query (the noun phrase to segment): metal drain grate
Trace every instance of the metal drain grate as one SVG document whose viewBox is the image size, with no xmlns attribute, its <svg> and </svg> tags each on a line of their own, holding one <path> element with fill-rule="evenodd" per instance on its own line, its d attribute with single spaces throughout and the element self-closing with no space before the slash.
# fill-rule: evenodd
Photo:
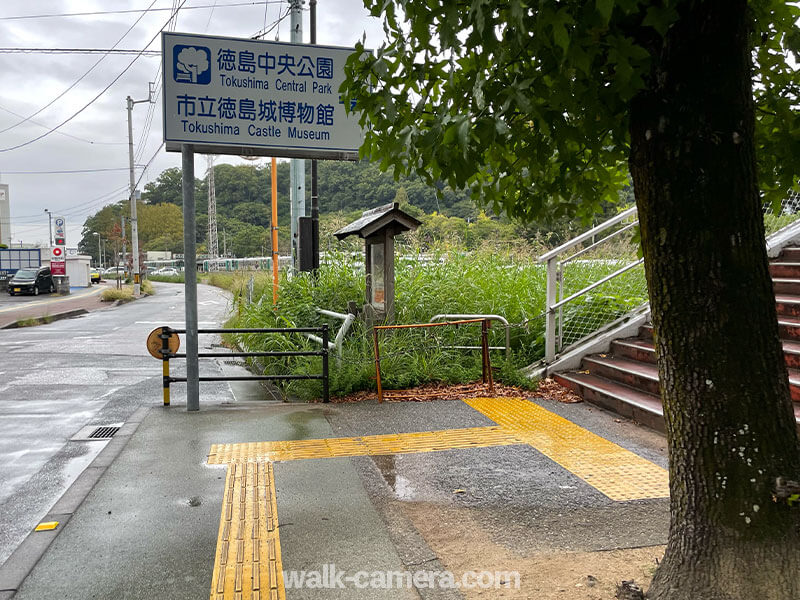
<svg viewBox="0 0 800 600">
<path fill-rule="evenodd" d="M 87 436 L 92 439 L 110 439 L 119 431 L 120 427 L 118 426 L 99 426 Z"/>
<path fill-rule="evenodd" d="M 124 423 L 113 423 L 115 424 L 93 425 L 89 425 L 82 428 L 71 438 L 71 441 L 106 441 L 112 438 L 119 431 L 123 424 Z"/>
</svg>

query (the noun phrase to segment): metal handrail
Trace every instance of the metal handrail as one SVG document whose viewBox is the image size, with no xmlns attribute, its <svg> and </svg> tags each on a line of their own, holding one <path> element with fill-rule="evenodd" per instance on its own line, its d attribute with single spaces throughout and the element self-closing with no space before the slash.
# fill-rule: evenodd
<svg viewBox="0 0 800 600">
<path fill-rule="evenodd" d="M 559 308 L 571 301 L 592 290 L 631 269 L 643 263 L 644 259 L 642 258 L 612 273 L 562 300 L 554 304 L 551 308 L 554 310 Z"/>
<path fill-rule="evenodd" d="M 637 220 L 630 223 L 599 240 L 587 247 L 582 249 L 561 261 L 562 265 L 567 263 L 592 250 L 605 242 L 638 225 L 639 221 Z"/>
<path fill-rule="evenodd" d="M 356 316 L 351 313 L 341 313 L 319 308 L 315 308 L 317 313 L 329 317 L 343 320 L 343 323 L 337 332 L 333 343 L 337 351 L 336 362 L 337 367 L 341 367 L 343 347 L 343 339 L 352 324 L 355 320 Z M 305 334 L 308 339 L 319 344 L 323 343 L 322 339 L 318 336 L 311 334 Z"/>
<path fill-rule="evenodd" d="M 539 257 L 539 262 L 546 262 L 547 282 L 545 321 L 545 364 L 551 364 L 555 359 L 557 342 L 560 337 L 563 326 L 563 307 L 568 303 L 627 271 L 644 263 L 642 258 L 628 265 L 562 300 L 557 297 L 563 294 L 562 278 L 564 265 L 597 247 L 601 244 L 638 225 L 638 219 L 616 230 L 566 258 L 559 260 L 560 256 L 571 249 L 594 237 L 601 232 L 638 214 L 637 208 L 633 206 L 584 233 Z M 771 256 L 777 255 L 778 249 L 796 237 L 800 231 L 800 220 L 792 222 L 766 238 L 767 249 Z M 797 212 L 796 197 L 791 197 L 783 201 L 792 207 L 792 212 Z M 581 338 L 585 340 L 593 334 Z"/>
<path fill-rule="evenodd" d="M 573 239 L 550 251 L 539 257 L 539 262 L 547 262 L 574 247 L 593 237 L 599 233 L 623 221 L 637 213 L 637 207 L 634 206 L 626 210 L 587 231 Z"/>
<path fill-rule="evenodd" d="M 287 328 L 216 328 L 198 329 L 196 334 L 230 334 L 253 333 L 287 334 L 298 333 L 304 334 L 321 333 L 322 350 L 316 351 L 290 351 L 218 352 L 196 353 L 197 358 L 234 357 L 285 357 L 318 356 L 322 358 L 321 374 L 286 375 L 209 376 L 197 376 L 198 382 L 224 381 L 258 381 L 303 380 L 318 379 L 322 381 L 323 389 L 323 402 L 329 402 L 328 328 L 328 324 L 319 327 Z M 162 326 L 158 336 L 161 340 L 160 354 L 163 366 L 162 386 L 164 406 L 170 406 L 170 383 L 189 382 L 188 376 L 170 376 L 169 359 L 187 359 L 187 353 L 178 353 L 170 350 L 170 340 L 173 335 L 186 334 L 188 330 Z"/>
<path fill-rule="evenodd" d="M 503 316 L 492 314 L 438 314 L 430 319 L 429 323 L 443 319 L 484 319 L 500 321 L 503 325 L 505 330 L 505 343 L 506 359 L 510 358 L 511 347 L 510 340 L 510 326 L 508 321 Z M 458 346 L 454 349 L 481 349 L 481 346 Z M 490 345 L 489 350 L 499 350 L 504 347 L 491 347 Z"/>
<path fill-rule="evenodd" d="M 539 262 L 546 262 L 546 279 L 545 362 L 549 364 L 555 360 L 557 338 L 561 336 L 557 328 L 557 313 L 561 314 L 561 309 L 564 305 L 613 278 L 642 263 L 641 259 L 588 286 L 566 298 L 559 299 L 558 297 L 562 291 L 562 268 L 564 264 L 587 252 L 617 235 L 634 227 L 636 222 L 627 225 L 584 248 L 562 261 L 558 260 L 561 255 L 582 243 L 593 238 L 598 234 L 636 215 L 638 211 L 635 205 L 539 257 Z M 562 314 L 559 323 L 564 319 Z"/>
</svg>

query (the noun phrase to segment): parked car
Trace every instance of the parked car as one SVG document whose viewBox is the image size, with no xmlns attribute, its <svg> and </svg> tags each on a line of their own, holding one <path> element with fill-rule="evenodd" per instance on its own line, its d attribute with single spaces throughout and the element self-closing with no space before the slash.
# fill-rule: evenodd
<svg viewBox="0 0 800 600">
<path fill-rule="evenodd" d="M 55 293 L 55 284 L 49 267 L 40 267 L 37 269 L 21 269 L 17 271 L 9 282 L 9 295 L 24 294 L 29 294 L 38 295 L 41 293 Z"/>
<path fill-rule="evenodd" d="M 160 276 L 178 276 L 179 272 L 175 268 L 171 267 L 167 267 L 157 270 L 156 274 Z"/>
<path fill-rule="evenodd" d="M 91 283 L 100 283 L 101 279 L 101 274 L 99 269 L 97 268 L 92 268 L 90 276 L 91 280 Z"/>
</svg>

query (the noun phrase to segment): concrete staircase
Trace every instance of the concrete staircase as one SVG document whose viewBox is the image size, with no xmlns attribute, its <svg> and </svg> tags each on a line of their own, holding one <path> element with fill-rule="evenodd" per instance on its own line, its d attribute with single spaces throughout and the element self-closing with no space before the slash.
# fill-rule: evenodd
<svg viewBox="0 0 800 600">
<path fill-rule="evenodd" d="M 640 328 L 638 336 L 612 341 L 609 353 L 589 355 L 583 358 L 580 370 L 554 374 L 555 380 L 576 392 L 588 401 L 660 431 L 664 430 L 663 412 L 659 394 L 659 382 L 652 327 L 646 325 Z M 786 247 L 770 265 L 776 299 L 780 334 L 789 375 L 790 388 L 797 422 L 800 429 L 800 247 Z"/>
</svg>

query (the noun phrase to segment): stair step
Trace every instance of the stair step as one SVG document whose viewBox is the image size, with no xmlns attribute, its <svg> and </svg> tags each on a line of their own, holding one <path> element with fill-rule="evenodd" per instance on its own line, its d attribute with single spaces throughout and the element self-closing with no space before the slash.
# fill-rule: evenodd
<svg viewBox="0 0 800 600">
<path fill-rule="evenodd" d="M 784 340 L 800 340 L 800 318 L 794 318 L 781 316 L 778 320 L 780 338 Z"/>
<path fill-rule="evenodd" d="M 800 277 L 800 262 L 788 262 L 778 261 L 769 263 L 769 272 L 772 277 L 796 279 Z"/>
<path fill-rule="evenodd" d="M 659 392 L 659 385 L 658 370 L 655 364 L 630 360 L 614 356 L 601 357 L 597 355 L 585 356 L 582 363 L 582 370 L 589 370 L 592 374 L 615 381 L 657 396 Z"/>
<path fill-rule="evenodd" d="M 800 369 L 800 341 L 782 340 L 782 346 L 784 354 L 786 366 L 792 369 Z"/>
<path fill-rule="evenodd" d="M 784 247 L 781 252 L 779 260 L 783 262 L 800 262 L 800 247 Z"/>
<path fill-rule="evenodd" d="M 654 333 L 652 324 L 646 324 L 641 326 L 639 332 L 639 337 L 642 339 L 652 341 L 654 340 Z M 797 282 L 800 284 L 800 281 Z"/>
<path fill-rule="evenodd" d="M 780 278 L 772 277 L 774 292 L 776 295 L 781 294 L 793 295 L 800 296 L 800 279 L 784 278 Z"/>
<path fill-rule="evenodd" d="M 800 319 L 800 296 L 781 294 L 776 294 L 776 308 L 778 316 L 783 316 Z"/>
<path fill-rule="evenodd" d="M 656 355 L 654 345 L 652 341 L 639 338 L 628 338 L 626 339 L 614 340 L 611 344 L 610 352 L 615 356 L 652 364 L 656 364 Z"/>
<path fill-rule="evenodd" d="M 796 403 L 800 403 L 800 370 L 791 368 L 788 368 L 788 376 L 790 387 L 790 392 L 792 400 Z"/>
<path fill-rule="evenodd" d="M 555 374 L 553 378 L 562 385 L 571 389 L 588 401 L 603 408 L 632 419 L 647 426 L 660 431 L 664 432 L 663 409 L 658 397 L 596 375 L 578 372 Z"/>
</svg>

